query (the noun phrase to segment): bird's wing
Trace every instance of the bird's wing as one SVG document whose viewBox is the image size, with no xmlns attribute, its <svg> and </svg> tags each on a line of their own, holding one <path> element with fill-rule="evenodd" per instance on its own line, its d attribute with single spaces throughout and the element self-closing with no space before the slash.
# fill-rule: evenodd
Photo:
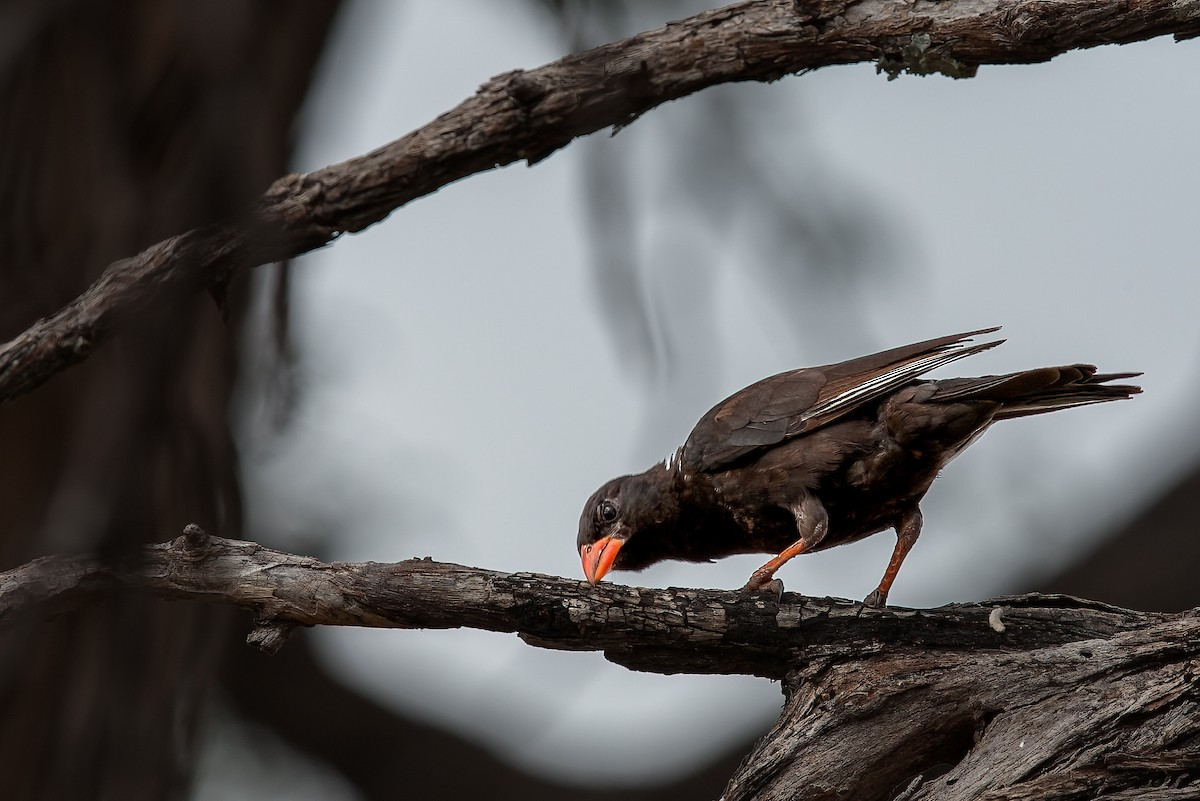
<svg viewBox="0 0 1200 801">
<path fill-rule="evenodd" d="M 940 366 L 998 345 L 1002 340 L 971 344 L 970 337 L 993 332 L 999 328 L 989 328 L 916 343 L 835 364 L 780 373 L 750 385 L 713 407 L 695 426 L 683 448 L 682 459 L 692 469 L 707 471 L 718 470 L 753 452 L 831 423 L 864 404 L 876 400 L 919 376 Z"/>
</svg>

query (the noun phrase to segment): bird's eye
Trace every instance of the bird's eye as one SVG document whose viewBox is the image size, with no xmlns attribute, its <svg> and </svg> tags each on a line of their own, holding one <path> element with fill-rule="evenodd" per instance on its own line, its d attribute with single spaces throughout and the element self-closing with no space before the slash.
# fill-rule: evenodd
<svg viewBox="0 0 1200 801">
<path fill-rule="evenodd" d="M 606 523 L 610 523 L 616 520 L 618 516 L 618 511 L 616 506 L 612 501 L 604 500 L 599 504 L 598 513 L 601 520 Z"/>
</svg>

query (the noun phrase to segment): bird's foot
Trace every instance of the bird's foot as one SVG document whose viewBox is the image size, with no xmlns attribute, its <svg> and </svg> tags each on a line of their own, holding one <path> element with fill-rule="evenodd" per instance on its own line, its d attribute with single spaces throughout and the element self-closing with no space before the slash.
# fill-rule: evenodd
<svg viewBox="0 0 1200 801">
<path fill-rule="evenodd" d="M 865 598 L 864 603 L 867 606 L 875 608 L 880 608 L 886 606 L 887 594 L 882 592 L 878 588 L 873 591 Z"/>
<path fill-rule="evenodd" d="M 758 593 L 764 594 L 772 597 L 777 601 L 781 600 L 784 589 L 783 583 L 779 578 L 763 577 L 755 573 L 742 589 L 743 592 Z"/>
</svg>

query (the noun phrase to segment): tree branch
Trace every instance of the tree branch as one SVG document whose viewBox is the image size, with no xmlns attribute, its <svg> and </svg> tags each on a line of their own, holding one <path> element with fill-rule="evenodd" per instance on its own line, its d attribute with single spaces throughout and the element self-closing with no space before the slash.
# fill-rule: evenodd
<svg viewBox="0 0 1200 801">
<path fill-rule="evenodd" d="M 439 629 L 465 627 L 519 634 L 526 642 L 543 648 L 604 651 L 611 660 L 634 669 L 655 672 L 745 673 L 783 679 L 801 650 L 863 654 L 898 645 L 921 644 L 926 647 L 1029 649 L 1110 636 L 1168 620 L 1167 615 L 1135 612 L 1063 596 L 1029 595 L 930 610 L 872 609 L 855 602 L 785 594 L 783 600 L 737 591 L 638 588 L 606 583 L 593 588 L 582 581 L 529 573 L 509 574 L 422 559 L 391 563 L 330 563 L 266 548 L 254 543 L 213 537 L 192 525 L 173 542 L 151 544 L 128 558 L 107 562 L 91 556 L 46 556 L 0 575 L 0 625 L 41 604 L 58 613 L 90 603 L 98 595 L 130 590 L 167 599 L 238 605 L 254 612 L 253 645 L 270 636 L 270 651 L 282 644 L 277 635 L 300 624 Z"/>
<path fill-rule="evenodd" d="M 238 605 L 255 614 L 250 642 L 273 651 L 296 625 L 347 625 L 407 628 L 469 627 L 519 634 L 527 643 L 546 648 L 603 651 L 610 660 L 634 669 L 654 672 L 746 673 L 783 680 L 787 698 L 781 718 L 738 769 L 724 795 L 727 800 L 882 798 L 895 786 L 907 787 L 905 798 L 1191 798 L 1184 789 L 1200 775 L 1200 616 L 1134 612 L 1066 596 L 1017 596 L 927 610 L 867 608 L 858 603 L 785 594 L 782 599 L 740 592 L 599 585 L 538 574 L 508 574 L 421 559 L 393 563 L 329 563 L 209 535 L 191 525 L 174 542 L 149 545 L 129 558 L 107 562 L 91 557 L 46 557 L 0 575 L 0 625 L 26 615 L 77 608 L 106 593 L 137 592 L 162 598 Z"/>
<path fill-rule="evenodd" d="M 59 371 L 84 359 L 129 317 L 204 288 L 219 288 L 240 270 L 297 256 L 380 221 L 395 209 L 464 177 L 521 160 L 534 164 L 580 136 L 611 126 L 620 128 L 656 106 L 714 85 L 734 81 L 766 81 L 828 65 L 872 61 L 892 77 L 902 71 L 968 77 L 982 64 L 1038 63 L 1070 50 L 1173 34 L 1179 39 L 1200 35 L 1200 4 L 1194 0 L 1134 0 L 1120 4 L 1066 0 L 908 4 L 887 2 L 748 0 L 570 56 L 530 71 L 515 70 L 486 81 L 476 94 L 423 127 L 369 154 L 307 174 L 283 176 L 240 218 L 188 231 L 115 263 L 77 299 L 0 347 L 0 403 L 28 393 Z"/>
</svg>

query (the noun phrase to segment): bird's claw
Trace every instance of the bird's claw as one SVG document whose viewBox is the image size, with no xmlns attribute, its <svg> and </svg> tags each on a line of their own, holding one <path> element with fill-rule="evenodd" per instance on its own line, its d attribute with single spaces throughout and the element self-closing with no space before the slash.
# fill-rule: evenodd
<svg viewBox="0 0 1200 801">
<path fill-rule="evenodd" d="M 887 595 L 877 589 L 873 591 L 865 598 L 863 603 L 867 606 L 874 608 L 880 608 L 886 606 Z"/>
<path fill-rule="evenodd" d="M 743 592 L 758 593 L 764 594 L 773 597 L 777 602 L 781 600 L 784 589 L 783 583 L 779 578 L 764 579 L 753 575 L 742 589 Z"/>
</svg>

